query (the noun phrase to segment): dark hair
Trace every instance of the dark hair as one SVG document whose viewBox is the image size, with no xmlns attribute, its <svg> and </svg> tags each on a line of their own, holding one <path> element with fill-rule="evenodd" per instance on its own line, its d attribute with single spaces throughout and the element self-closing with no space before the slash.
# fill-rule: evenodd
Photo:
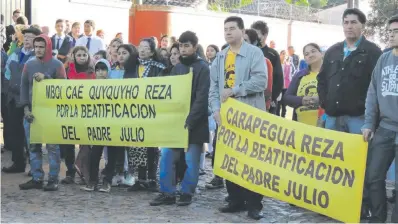
<svg viewBox="0 0 398 224">
<path fill-rule="evenodd" d="M 130 56 L 129 57 L 124 65 L 124 70 L 125 70 L 124 74 L 124 78 L 133 78 L 134 74 L 136 74 L 136 70 L 138 63 L 138 52 L 136 48 L 136 47 L 131 44 L 123 44 L 118 47 L 117 51 L 122 48 L 129 52 Z"/>
<path fill-rule="evenodd" d="M 216 52 L 217 53 L 221 50 L 218 48 L 219 47 L 213 44 L 210 45 L 206 48 L 212 47 L 210 48 L 213 48 Z"/>
<path fill-rule="evenodd" d="M 159 42 L 159 47 L 161 43 L 164 38 L 168 38 L 168 35 L 166 34 L 164 35 L 162 35 Z"/>
<path fill-rule="evenodd" d="M 173 48 L 177 48 L 178 52 L 179 50 L 179 43 L 178 42 L 173 44 L 172 45 L 170 48 L 170 52 L 171 52 Z"/>
<path fill-rule="evenodd" d="M 104 62 L 100 61 L 97 63 L 96 63 L 95 67 L 95 71 L 100 70 L 104 70 L 108 71 L 109 69 L 108 67 Z"/>
<path fill-rule="evenodd" d="M 260 32 L 264 35 L 268 35 L 269 31 L 269 27 L 268 27 L 266 22 L 262 21 L 257 21 L 251 25 L 251 28 L 256 30 L 260 30 Z"/>
<path fill-rule="evenodd" d="M 391 25 L 393 23 L 398 22 L 398 14 L 395 15 L 391 17 L 390 18 L 388 21 L 388 25 Z"/>
<path fill-rule="evenodd" d="M 65 20 L 63 19 L 57 19 L 55 24 L 62 23 L 60 22 L 65 23 Z"/>
<path fill-rule="evenodd" d="M 229 22 L 236 22 L 239 29 L 244 29 L 244 23 L 242 18 L 237 16 L 231 16 L 229 17 L 224 20 L 224 24 L 225 24 Z"/>
<path fill-rule="evenodd" d="M 29 24 L 27 17 L 23 16 L 21 16 L 17 18 L 16 23 L 16 24 L 27 25 Z"/>
<path fill-rule="evenodd" d="M 206 60 L 206 58 L 203 47 L 199 44 L 197 46 L 196 54 L 201 58 L 205 60 Z"/>
<path fill-rule="evenodd" d="M 356 8 L 349 8 L 345 10 L 342 17 L 342 20 L 344 20 L 344 18 L 348 15 L 355 15 L 357 16 L 359 21 L 361 24 L 365 24 L 367 20 L 366 17 L 366 15 L 360 10 Z"/>
<path fill-rule="evenodd" d="M 13 11 L 13 16 L 18 13 L 21 13 L 21 10 L 19 9 L 17 9 Z"/>
<path fill-rule="evenodd" d="M 259 39 L 257 33 L 254 29 L 247 29 L 246 31 L 245 29 L 245 34 L 248 35 L 250 43 L 250 44 L 257 45 L 258 45 L 259 41 Z"/>
<path fill-rule="evenodd" d="M 95 71 L 94 68 L 89 51 L 85 46 L 77 46 L 72 49 L 73 61 L 74 65 L 75 63 L 76 70 L 77 72 L 81 72 L 92 73 Z M 75 55 L 78 51 L 83 51 L 88 55 L 88 59 L 87 62 L 83 65 L 79 65 L 76 60 Z"/>
<path fill-rule="evenodd" d="M 224 44 L 221 48 L 221 50 L 223 50 L 229 46 L 228 42 L 227 44 Z"/>
<path fill-rule="evenodd" d="M 85 24 L 89 24 L 92 28 L 93 27 L 94 30 L 95 28 L 95 22 L 92 20 L 87 20 L 83 23 Z"/>
<path fill-rule="evenodd" d="M 101 50 L 94 54 L 95 55 L 99 55 L 104 59 L 108 58 L 107 57 L 107 53 L 105 50 Z"/>
<path fill-rule="evenodd" d="M 180 35 L 179 40 L 180 43 L 186 43 L 190 42 L 194 47 L 198 44 L 198 38 L 194 32 L 190 31 L 186 31 Z"/>
<path fill-rule="evenodd" d="M 152 37 L 150 38 L 145 38 L 140 41 L 141 42 L 147 42 L 149 44 L 151 53 L 153 53 L 152 60 L 159 62 L 163 62 L 163 61 L 160 57 L 157 50 L 157 47 L 153 38 Z"/>
<path fill-rule="evenodd" d="M 80 25 L 80 22 L 75 22 L 72 24 L 72 28 L 76 26 Z"/>
<path fill-rule="evenodd" d="M 156 46 L 160 43 L 159 42 L 158 40 L 155 36 L 151 36 L 150 39 L 152 39 L 154 41 L 156 49 L 158 46 Z"/>
<path fill-rule="evenodd" d="M 303 55 L 305 55 L 305 53 L 304 53 L 306 48 L 309 46 L 311 46 L 318 50 L 321 54 L 322 53 L 321 49 L 318 44 L 314 43 L 308 43 L 310 44 L 306 44 L 303 48 Z M 308 66 L 309 70 L 311 70 L 311 66 L 309 64 Z"/>
<path fill-rule="evenodd" d="M 316 49 L 320 52 L 321 52 L 321 49 L 318 44 L 314 43 L 308 43 L 310 44 L 306 44 L 303 48 L 303 54 L 304 56 L 305 49 L 309 46 L 311 46 Z"/>
<path fill-rule="evenodd" d="M 0 19 L 2 25 L 4 21 L 4 15 L 2 14 L 0 14 Z"/>
</svg>

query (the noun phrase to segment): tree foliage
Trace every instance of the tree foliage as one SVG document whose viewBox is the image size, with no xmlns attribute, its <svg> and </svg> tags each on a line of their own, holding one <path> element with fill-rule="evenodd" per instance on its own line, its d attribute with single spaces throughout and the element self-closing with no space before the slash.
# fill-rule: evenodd
<svg viewBox="0 0 398 224">
<path fill-rule="evenodd" d="M 382 43 L 387 43 L 388 37 L 386 30 L 386 24 L 389 18 L 394 15 L 398 14 L 398 0 L 371 0 L 370 3 L 371 10 L 367 17 L 368 21 L 365 30 L 365 36 L 374 36 L 379 38 Z"/>
<path fill-rule="evenodd" d="M 308 6 L 314 8 L 320 8 L 326 6 L 328 4 L 328 0 L 285 0 L 288 4 L 292 4 L 300 6 Z"/>
</svg>

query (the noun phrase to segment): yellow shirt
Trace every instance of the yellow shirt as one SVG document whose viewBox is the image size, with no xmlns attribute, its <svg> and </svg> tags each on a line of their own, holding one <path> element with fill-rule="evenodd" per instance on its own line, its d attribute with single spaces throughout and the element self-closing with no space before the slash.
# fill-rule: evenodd
<svg viewBox="0 0 398 224">
<path fill-rule="evenodd" d="M 143 65 L 139 65 L 138 72 L 139 78 L 142 78 L 143 77 L 144 69 L 145 71 L 145 66 Z"/>
<path fill-rule="evenodd" d="M 225 81 L 224 88 L 233 88 L 235 84 L 235 66 L 236 54 L 230 50 L 229 49 L 225 62 Z"/>
<path fill-rule="evenodd" d="M 300 97 L 308 96 L 312 97 L 314 96 L 318 96 L 317 87 L 317 73 L 311 72 L 311 73 L 307 75 L 302 77 L 297 91 L 297 96 L 302 96 Z M 298 122 L 303 123 L 314 126 L 317 126 L 318 112 L 319 105 L 315 105 L 313 106 L 302 106 L 296 109 L 297 119 Z"/>
</svg>

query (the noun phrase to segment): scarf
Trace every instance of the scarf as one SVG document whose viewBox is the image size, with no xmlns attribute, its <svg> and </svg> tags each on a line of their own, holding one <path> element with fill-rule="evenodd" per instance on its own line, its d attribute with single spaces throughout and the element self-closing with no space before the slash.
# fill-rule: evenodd
<svg viewBox="0 0 398 224">
<path fill-rule="evenodd" d="M 161 69 L 163 69 L 166 67 L 163 64 L 152 60 L 153 59 L 146 60 L 142 59 L 138 59 L 141 65 L 145 66 L 144 72 L 142 77 L 145 78 L 147 77 L 152 66 L 157 67 Z"/>
<path fill-rule="evenodd" d="M 181 63 L 187 66 L 191 66 L 193 63 L 199 59 L 201 58 L 195 53 L 189 56 L 185 57 L 180 56 L 179 60 L 180 60 Z"/>
</svg>

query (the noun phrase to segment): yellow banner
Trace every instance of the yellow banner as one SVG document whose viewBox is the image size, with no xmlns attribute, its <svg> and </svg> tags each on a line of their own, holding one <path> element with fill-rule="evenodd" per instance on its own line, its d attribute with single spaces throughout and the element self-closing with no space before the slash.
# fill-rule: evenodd
<svg viewBox="0 0 398 224">
<path fill-rule="evenodd" d="M 186 75 L 139 79 L 105 80 L 45 80 L 39 83 L 35 82 L 33 88 L 33 106 L 32 111 L 34 118 L 31 128 L 31 143 L 64 144 L 100 145 L 111 146 L 166 147 L 186 148 L 188 144 L 188 132 L 184 127 L 190 108 L 192 73 Z"/>
<path fill-rule="evenodd" d="M 281 118 L 259 110 L 233 99 L 230 99 L 222 105 L 221 112 L 222 125 L 218 130 L 215 166 L 215 174 L 246 188 L 263 195 L 271 197 L 308 209 L 344 222 L 359 222 L 367 152 L 367 145 L 360 135 L 348 134 L 314 127 Z"/>
</svg>

